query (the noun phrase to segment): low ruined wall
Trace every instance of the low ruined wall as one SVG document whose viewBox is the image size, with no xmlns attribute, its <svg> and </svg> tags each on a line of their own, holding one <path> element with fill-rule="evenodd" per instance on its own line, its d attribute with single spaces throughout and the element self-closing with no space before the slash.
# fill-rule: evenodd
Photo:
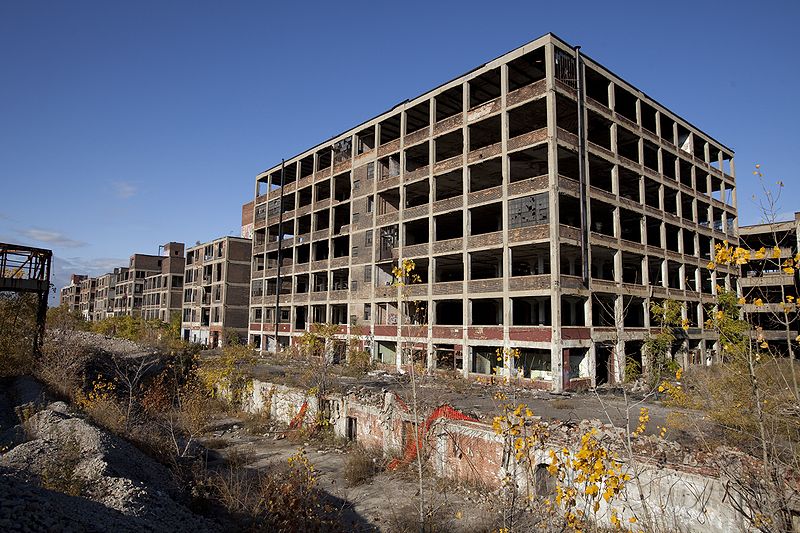
<svg viewBox="0 0 800 533">
<path fill-rule="evenodd" d="M 638 470 L 638 484 L 633 480 L 629 481 L 624 492 L 614 505 L 619 514 L 623 505 L 628 509 L 619 516 L 625 521 L 635 514 L 644 517 L 642 499 L 646 502 L 651 519 L 664 530 L 675 531 L 718 532 L 747 531 L 739 515 L 725 499 L 724 487 L 718 478 L 699 468 L 670 466 L 647 463 L 651 458 L 644 458 Z M 437 476 L 498 489 L 505 478 L 515 479 L 518 486 L 536 488 L 537 479 L 527 479 L 525 471 L 516 464 L 511 453 L 504 453 L 504 442 L 489 425 L 475 421 L 429 418 L 425 452 Z M 392 392 L 369 395 L 335 395 L 328 398 L 324 410 L 330 413 L 329 420 L 336 436 L 348 439 L 348 427 L 356 430 L 355 440 L 366 448 L 381 451 L 403 462 L 403 452 L 414 437 L 413 417 L 409 408 Z M 254 413 L 268 408 L 272 418 L 286 424 L 297 424 L 300 412 L 304 411 L 301 423 L 311 422 L 318 411 L 317 399 L 305 391 L 281 385 L 254 380 L 251 394 L 244 401 L 243 409 Z M 599 522 L 610 525 L 610 508 L 601 498 L 601 507 L 596 516 Z M 536 451 L 536 463 L 543 465 L 550 463 L 547 449 Z M 572 445 L 555 437 L 551 446 L 558 448 Z M 542 467 L 541 475 L 545 478 L 549 476 Z"/>
</svg>

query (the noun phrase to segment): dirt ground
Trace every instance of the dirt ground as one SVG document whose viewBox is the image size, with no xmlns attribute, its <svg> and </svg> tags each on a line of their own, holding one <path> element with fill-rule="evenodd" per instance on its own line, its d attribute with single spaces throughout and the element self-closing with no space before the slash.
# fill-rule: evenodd
<svg viewBox="0 0 800 533">
<path fill-rule="evenodd" d="M 354 451 L 350 444 L 312 440 L 300 442 L 284 436 L 284 428 L 273 426 L 262 434 L 251 435 L 245 428 L 246 420 L 244 416 L 219 419 L 201 442 L 224 458 L 237 454 L 248 458 L 248 467 L 261 468 L 285 462 L 302 448 L 318 474 L 318 486 L 330 496 L 330 500 L 341 506 L 343 523 L 349 525 L 351 531 L 417 531 L 419 493 L 417 473 L 413 467 L 389 473 L 383 469 L 362 485 L 348 487 L 345 481 L 345 471 L 348 455 Z M 496 530 L 503 524 L 495 496 L 490 491 L 476 487 L 465 487 L 446 480 L 435 479 L 431 474 L 424 473 L 424 496 L 427 508 L 431 509 L 437 529 L 455 532 L 475 532 Z"/>
</svg>

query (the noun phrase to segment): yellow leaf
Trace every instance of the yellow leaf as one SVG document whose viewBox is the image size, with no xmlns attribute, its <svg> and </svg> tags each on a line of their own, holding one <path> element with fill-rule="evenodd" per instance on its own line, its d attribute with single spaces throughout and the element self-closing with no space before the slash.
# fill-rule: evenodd
<svg viewBox="0 0 800 533">
<path fill-rule="evenodd" d="M 760 307 L 763 306 L 763 300 L 760 298 L 756 298 L 753 303 L 756 307 Z"/>
</svg>

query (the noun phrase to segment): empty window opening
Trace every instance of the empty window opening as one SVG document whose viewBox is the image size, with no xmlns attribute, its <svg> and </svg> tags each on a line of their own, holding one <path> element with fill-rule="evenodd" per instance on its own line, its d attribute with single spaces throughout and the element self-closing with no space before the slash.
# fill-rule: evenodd
<svg viewBox="0 0 800 533">
<path fill-rule="evenodd" d="M 463 131 L 460 129 L 435 138 L 435 161 L 440 162 L 463 154 Z"/>
<path fill-rule="evenodd" d="M 334 224 L 333 228 L 334 234 L 338 234 L 344 227 L 350 225 L 350 205 L 348 202 L 347 204 L 339 205 L 335 207 L 333 211 L 334 215 Z"/>
<path fill-rule="evenodd" d="M 623 323 L 624 327 L 645 327 L 645 322 L 644 301 L 642 298 L 629 296 L 623 296 Z M 626 350 L 627 348 L 629 343 L 626 343 Z"/>
<path fill-rule="evenodd" d="M 594 292 L 592 295 L 592 325 L 595 327 L 612 327 L 616 325 L 615 312 L 615 306 L 616 298 L 614 295 Z"/>
<path fill-rule="evenodd" d="M 415 207 L 429 203 L 430 186 L 428 178 L 405 186 L 405 207 L 410 208 Z"/>
<path fill-rule="evenodd" d="M 462 113 L 463 109 L 463 90 L 460 84 L 443 92 L 435 97 L 436 119 L 437 122 L 458 114 Z"/>
<path fill-rule="evenodd" d="M 689 162 L 681 158 L 679 164 L 680 178 L 680 182 L 688 187 L 692 188 L 692 173 L 693 165 Z"/>
<path fill-rule="evenodd" d="M 400 190 L 398 186 L 378 193 L 378 199 L 377 214 L 382 215 L 396 213 L 399 211 L 400 205 Z"/>
<path fill-rule="evenodd" d="M 379 179 L 382 180 L 394 177 L 399 176 L 400 172 L 400 158 L 399 154 L 392 154 L 379 160 Z"/>
<path fill-rule="evenodd" d="M 503 299 L 470 299 L 471 311 L 471 324 L 480 326 L 493 325 L 502 325 L 503 303 Z"/>
<path fill-rule="evenodd" d="M 559 195 L 559 222 L 560 224 L 578 228 L 580 227 L 580 203 L 577 198 L 561 193 Z"/>
<path fill-rule="evenodd" d="M 348 235 L 336 237 L 332 240 L 333 246 L 333 257 L 335 258 L 348 256 L 351 252 L 350 247 L 350 239 Z"/>
<path fill-rule="evenodd" d="M 326 169 L 330 167 L 332 163 L 332 151 L 330 147 L 328 147 L 316 152 L 317 171 L 321 171 Z"/>
<path fill-rule="evenodd" d="M 536 244 L 513 247 L 511 249 L 511 276 L 547 275 L 550 275 L 550 248 L 548 244 Z"/>
<path fill-rule="evenodd" d="M 665 224 L 666 248 L 671 251 L 675 252 L 679 252 L 679 243 L 681 239 L 681 229 L 671 224 Z"/>
<path fill-rule="evenodd" d="M 312 288 L 313 292 L 326 292 L 328 289 L 328 272 L 320 272 L 312 274 L 312 281 L 313 285 Z"/>
<path fill-rule="evenodd" d="M 333 304 L 330 306 L 331 318 L 331 323 L 344 325 L 348 324 L 349 320 L 348 312 L 348 308 L 347 304 Z"/>
<path fill-rule="evenodd" d="M 693 198 L 687 194 L 681 192 L 680 196 L 681 212 L 681 217 L 686 220 L 690 221 L 694 221 L 693 204 Z"/>
<path fill-rule="evenodd" d="M 692 153 L 697 157 L 705 161 L 705 147 L 707 143 L 704 139 L 697 134 L 693 134 L 691 137 L 692 147 Z"/>
<path fill-rule="evenodd" d="M 647 240 L 647 245 L 657 247 L 662 247 L 661 236 L 661 229 L 662 221 L 658 219 L 646 215 L 645 219 Z"/>
<path fill-rule="evenodd" d="M 665 150 L 662 150 L 662 172 L 664 176 L 673 180 L 677 180 L 677 172 L 676 168 L 677 162 L 677 157 Z"/>
<path fill-rule="evenodd" d="M 683 151 L 688 153 L 692 153 L 693 148 L 693 144 L 691 138 L 691 132 L 686 128 L 680 124 L 677 124 L 677 135 L 678 147 Z"/>
<path fill-rule="evenodd" d="M 330 209 L 324 209 L 314 213 L 314 230 L 318 231 L 330 228 Z"/>
<path fill-rule="evenodd" d="M 547 119 L 546 98 L 540 98 L 509 110 L 508 115 L 509 138 L 513 138 L 526 133 L 547 127 Z"/>
<path fill-rule="evenodd" d="M 657 182 L 647 178 L 644 178 L 644 203 L 654 209 L 661 209 L 661 203 L 659 199 L 661 187 Z"/>
<path fill-rule="evenodd" d="M 410 246 L 427 243 L 429 242 L 429 221 L 428 217 L 408 222 L 404 224 L 405 230 L 405 245 Z"/>
<path fill-rule="evenodd" d="M 617 151 L 619 155 L 637 163 L 639 162 L 639 136 L 622 127 L 617 126 Z"/>
<path fill-rule="evenodd" d="M 590 200 L 591 231 L 609 236 L 614 236 L 614 206 L 595 200 Z"/>
<path fill-rule="evenodd" d="M 296 247 L 296 263 L 301 264 L 309 262 L 310 258 L 310 244 L 305 244 Z"/>
<path fill-rule="evenodd" d="M 609 107 L 609 80 L 605 77 L 593 69 L 585 66 L 586 92 L 587 96 L 605 107 Z"/>
<path fill-rule="evenodd" d="M 469 210 L 470 216 L 470 235 L 476 235 L 493 232 L 502 231 L 502 203 L 495 203 L 472 208 Z"/>
<path fill-rule="evenodd" d="M 614 111 L 632 122 L 637 123 L 637 114 L 636 110 L 637 104 L 637 97 L 625 89 L 617 85 L 614 85 L 615 106 Z"/>
<path fill-rule="evenodd" d="M 348 282 L 349 280 L 349 273 L 348 269 L 339 269 L 331 271 L 331 283 L 332 281 L 331 289 L 335 291 L 342 290 L 347 290 L 349 286 Z"/>
<path fill-rule="evenodd" d="M 579 162 L 577 153 L 559 146 L 558 149 L 558 171 L 559 175 L 578 181 L 579 179 Z"/>
<path fill-rule="evenodd" d="M 494 374 L 499 366 L 502 369 L 504 362 L 501 358 L 498 362 L 497 352 L 502 353 L 502 347 L 486 346 L 476 346 L 471 348 L 472 356 L 471 372 L 479 374 Z"/>
<path fill-rule="evenodd" d="M 620 197 L 639 203 L 641 202 L 640 195 L 640 189 L 641 175 L 622 166 L 618 166 L 619 186 L 619 191 Z"/>
<path fill-rule="evenodd" d="M 435 199 L 438 201 L 462 195 L 463 193 L 463 183 L 462 170 L 459 169 L 440 175 L 434 177 L 435 189 Z"/>
<path fill-rule="evenodd" d="M 316 261 L 327 260 L 329 257 L 329 243 L 326 239 L 322 241 L 314 242 L 312 245 L 313 256 L 313 260 Z"/>
<path fill-rule="evenodd" d="M 675 135 L 674 133 L 675 121 L 670 118 L 662 112 L 659 116 L 660 128 L 660 137 L 665 141 L 671 144 L 675 145 Z"/>
<path fill-rule="evenodd" d="M 462 211 L 453 212 L 434 216 L 435 232 L 435 237 L 436 241 L 449 240 L 447 239 L 461 238 L 463 235 L 463 216 Z"/>
<path fill-rule="evenodd" d="M 380 238 L 378 253 L 379 260 L 390 259 L 394 257 L 394 251 L 399 245 L 399 232 L 398 225 L 385 226 L 379 229 L 379 240 Z"/>
<path fill-rule="evenodd" d="M 380 122 L 378 126 L 380 134 L 380 145 L 384 145 L 397 139 L 400 137 L 400 132 L 401 118 L 399 113 Z"/>
<path fill-rule="evenodd" d="M 309 292 L 309 274 L 303 274 L 295 276 L 295 293 L 305 293 Z"/>
<path fill-rule="evenodd" d="M 412 107 L 406 111 L 406 135 L 420 130 L 430 125 L 430 100 L 427 100 Z"/>
<path fill-rule="evenodd" d="M 356 135 L 356 153 L 359 154 L 365 153 L 375 148 L 375 130 L 374 125 L 370 127 L 360 131 Z"/>
<path fill-rule="evenodd" d="M 654 171 L 658 172 L 658 147 L 653 143 L 647 140 L 642 140 L 643 148 L 643 164 L 647 167 Z"/>
<path fill-rule="evenodd" d="M 508 92 L 513 91 L 527 85 L 529 85 L 545 78 L 545 57 L 544 48 L 542 47 L 528 53 L 508 63 Z"/>
<path fill-rule="evenodd" d="M 470 108 L 475 107 L 499 97 L 501 93 L 501 82 L 500 69 L 496 68 L 484 73 L 468 82 L 469 88 L 470 104 Z"/>
<path fill-rule="evenodd" d="M 284 168 L 283 185 L 295 182 L 297 178 L 298 168 L 298 164 L 295 162 L 288 164 L 286 164 Z M 274 179 L 273 183 L 280 183 L 280 171 L 277 171 L 278 176 Z"/>
<path fill-rule="evenodd" d="M 590 186 L 600 189 L 610 193 L 614 193 L 613 184 L 613 164 L 602 158 L 589 154 L 589 180 Z"/>
<path fill-rule="evenodd" d="M 664 186 L 663 190 L 664 206 L 664 211 L 672 214 L 677 216 L 678 212 L 678 191 L 669 187 Z"/>
<path fill-rule="evenodd" d="M 642 126 L 649 131 L 655 135 L 657 131 L 656 127 L 657 121 L 657 116 L 655 108 L 644 102 L 640 101 L 640 105 L 641 121 Z"/>
<path fill-rule="evenodd" d="M 667 283 L 669 288 L 677 289 L 681 289 L 681 267 L 680 263 L 667 260 Z"/>
<path fill-rule="evenodd" d="M 622 208 L 620 208 L 619 213 L 621 232 L 621 238 L 632 242 L 641 243 L 642 238 L 641 227 L 642 215 Z"/>
<path fill-rule="evenodd" d="M 268 190 L 268 178 L 264 177 L 265 178 L 260 178 L 257 182 L 257 190 L 256 194 L 260 197 L 267 194 Z"/>
<path fill-rule="evenodd" d="M 469 254 L 470 262 L 470 279 L 474 280 L 503 278 L 503 254 L 502 250 L 484 250 L 486 251 L 473 252 Z"/>
<path fill-rule="evenodd" d="M 511 298 L 513 323 L 514 326 L 551 326 L 551 301 L 549 296 L 545 297 L 518 297 Z"/>
<path fill-rule="evenodd" d="M 314 168 L 314 155 L 312 154 L 303 158 L 299 163 L 300 179 L 304 178 L 313 174 Z"/>
<path fill-rule="evenodd" d="M 464 268 L 462 255 L 447 255 L 434 258 L 434 278 L 436 282 L 443 282 L 464 281 Z"/>
<path fill-rule="evenodd" d="M 547 144 L 515 152 L 509 154 L 509 182 L 515 182 L 540 176 L 546 176 L 548 173 L 548 161 Z"/>
<path fill-rule="evenodd" d="M 562 315 L 561 326 L 585 326 L 585 315 L 584 311 L 586 299 L 582 297 L 567 295 L 562 295 L 561 300 L 561 311 Z"/>
<path fill-rule="evenodd" d="M 310 214 L 297 218 L 296 229 L 296 234 L 301 235 L 308 234 L 311 230 L 311 222 L 312 218 Z"/>
<path fill-rule="evenodd" d="M 388 262 L 390 263 L 381 263 L 377 265 L 375 280 L 375 286 L 378 287 L 391 286 L 394 281 L 394 277 L 392 271 L 394 267 L 394 263 Z"/>
<path fill-rule="evenodd" d="M 311 186 L 301 189 L 298 193 L 298 207 L 303 207 L 311 204 L 313 196 L 312 191 L 313 190 Z"/>
<path fill-rule="evenodd" d="M 458 370 L 463 368 L 463 358 L 461 350 L 456 350 L 454 344 L 434 344 L 435 364 L 436 369 L 445 370 Z"/>
<path fill-rule="evenodd" d="M 648 268 L 649 284 L 655 286 L 663 286 L 663 272 L 662 267 L 664 259 L 658 257 L 648 256 L 647 258 Z"/>
<path fill-rule="evenodd" d="M 475 192 L 489 188 L 501 186 L 503 181 L 502 170 L 502 162 L 501 158 L 494 158 L 469 167 L 470 186 L 469 188 L 470 192 Z"/>
<path fill-rule="evenodd" d="M 581 250 L 579 247 L 567 244 L 562 244 L 560 258 L 560 267 L 562 275 L 575 276 L 581 275 Z"/>
<path fill-rule="evenodd" d="M 349 161 L 352 157 L 352 137 L 350 137 L 337 141 L 333 146 L 333 161 L 335 165 Z"/>
<path fill-rule="evenodd" d="M 396 364 L 397 351 L 396 342 L 388 341 L 376 341 L 376 359 L 382 363 L 392 365 Z"/>
<path fill-rule="evenodd" d="M 330 180 L 325 180 L 314 185 L 315 195 L 315 201 L 319 202 L 320 201 L 330 198 L 331 192 L 331 185 Z"/>
<path fill-rule="evenodd" d="M 405 168 L 406 172 L 412 172 L 427 167 L 429 164 L 429 142 L 423 142 L 423 143 L 413 146 L 405 150 Z"/>
<path fill-rule="evenodd" d="M 323 323 L 327 322 L 327 315 L 326 310 L 327 310 L 325 305 L 312 305 L 312 321 L 315 323 Z"/>
<path fill-rule="evenodd" d="M 587 133 L 587 138 L 589 142 L 602 147 L 610 151 L 611 149 L 611 130 L 612 122 L 597 113 L 588 110 Z"/>
<path fill-rule="evenodd" d="M 557 127 L 573 134 L 577 134 L 578 117 L 577 112 L 577 101 L 557 93 L 556 98 L 556 121 Z"/>
<path fill-rule="evenodd" d="M 463 304 L 462 300 L 439 300 L 435 302 L 435 325 L 462 325 L 463 319 Z"/>
<path fill-rule="evenodd" d="M 591 249 L 591 278 L 613 281 L 615 278 L 615 259 L 616 251 L 614 250 L 594 245 Z"/>
<path fill-rule="evenodd" d="M 469 132 L 469 149 L 470 151 L 489 146 L 501 142 L 502 139 L 501 118 L 499 114 L 468 126 Z"/>
<path fill-rule="evenodd" d="M 628 252 L 622 252 L 622 279 L 623 283 L 634 284 L 643 285 L 643 264 L 644 256 Z"/>
<path fill-rule="evenodd" d="M 336 201 L 344 201 L 350 199 L 351 191 L 351 179 L 350 172 L 345 172 L 334 177 L 333 181 L 334 183 L 334 197 Z"/>
</svg>

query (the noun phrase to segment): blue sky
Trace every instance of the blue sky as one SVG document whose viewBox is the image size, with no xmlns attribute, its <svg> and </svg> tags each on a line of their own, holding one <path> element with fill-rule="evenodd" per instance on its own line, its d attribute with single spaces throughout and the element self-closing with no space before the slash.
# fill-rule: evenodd
<svg viewBox="0 0 800 533">
<path fill-rule="evenodd" d="M 780 179 L 786 184 L 781 212 L 800 210 L 798 177 L 790 162 L 800 144 L 797 89 L 800 79 L 794 39 L 800 3 L 794 2 L 561 2 L 281 2 L 88 2 L 6 1 L 0 6 L 0 240 L 49 247 L 56 253 L 55 283 L 60 286 L 71 270 L 98 274 L 126 261 L 133 252 L 156 253 L 159 244 L 172 240 L 192 243 L 239 232 L 241 204 L 252 197 L 255 174 L 274 164 L 547 32 L 555 33 L 735 151 L 741 224 L 756 222 L 759 215 L 750 197 L 760 191 L 751 171 L 758 161 L 771 183 Z"/>
</svg>

